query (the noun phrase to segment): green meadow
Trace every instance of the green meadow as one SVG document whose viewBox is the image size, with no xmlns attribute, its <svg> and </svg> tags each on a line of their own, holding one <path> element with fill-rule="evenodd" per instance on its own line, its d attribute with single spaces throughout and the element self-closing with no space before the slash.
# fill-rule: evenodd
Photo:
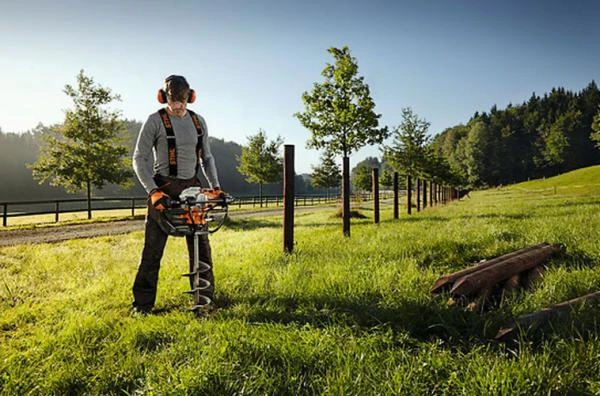
<svg viewBox="0 0 600 396">
<path fill-rule="evenodd" d="M 517 316 L 600 289 L 600 167 L 591 167 L 553 178 L 475 192 L 460 200 L 393 219 L 390 206 L 383 206 L 380 225 L 372 224 L 373 211 L 363 205 L 366 219 L 352 220 L 351 238 L 342 237 L 341 220 L 334 217 L 335 209 L 297 213 L 294 253 L 282 255 L 282 216 L 234 221 L 211 237 L 219 310 L 199 319 L 187 310 L 191 305 L 185 277 L 187 255 L 182 238 L 170 238 L 162 263 L 156 312 L 147 316 L 130 315 L 131 289 L 143 243 L 143 230 L 126 235 L 50 244 L 22 245 L 0 248 L 0 394 L 51 394 L 364 395 L 479 395 L 600 394 L 600 316 L 596 305 L 588 304 L 530 331 L 523 330 L 517 342 L 505 345 L 492 340 L 500 326 Z M 529 290 L 518 290 L 484 310 L 473 312 L 450 302 L 448 294 L 432 295 L 429 290 L 438 277 L 476 262 L 544 241 L 565 244 L 566 251 L 549 261 L 545 275 Z"/>
</svg>

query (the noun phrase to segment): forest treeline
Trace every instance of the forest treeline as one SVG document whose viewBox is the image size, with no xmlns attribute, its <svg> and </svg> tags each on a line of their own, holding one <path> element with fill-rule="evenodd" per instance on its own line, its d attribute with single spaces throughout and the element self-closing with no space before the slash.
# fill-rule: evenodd
<svg viewBox="0 0 600 396">
<path fill-rule="evenodd" d="M 555 88 L 541 97 L 533 93 L 531 97 L 520 105 L 514 106 L 510 104 L 502 111 L 493 106 L 489 112 L 476 113 L 467 123 L 448 128 L 434 138 L 432 144 L 435 149 L 447 162 L 452 171 L 465 186 L 478 187 L 508 184 L 525 180 L 550 176 L 583 167 L 600 164 L 600 152 L 592 138 L 593 133 L 592 124 L 595 117 L 599 117 L 600 91 L 593 80 L 586 88 L 576 93 L 560 88 Z"/>
<path fill-rule="evenodd" d="M 27 165 L 35 162 L 43 143 L 42 136 L 49 131 L 49 127 L 39 123 L 34 129 L 20 134 L 0 131 L 0 180 L 3 188 L 0 189 L 0 201 L 19 201 L 59 199 L 85 196 L 83 191 L 79 194 L 69 194 L 63 188 L 53 187 L 46 183 L 40 184 L 32 177 L 32 171 Z M 242 146 L 233 142 L 229 142 L 210 136 L 211 150 L 217 161 L 217 165 L 220 182 L 223 189 L 237 196 L 258 195 L 258 185 L 246 182 L 244 177 L 237 169 L 238 163 L 237 159 L 241 153 Z M 133 187 L 127 190 L 110 184 L 101 190 L 94 190 L 93 196 L 100 197 L 144 196 L 145 193 L 135 176 L 131 178 Z M 130 150 L 129 157 L 131 157 L 135 141 L 141 127 L 141 123 L 137 121 L 125 120 L 127 134 L 123 137 L 126 145 Z M 310 194 L 321 191 L 312 188 L 305 175 L 297 175 L 295 182 L 298 194 Z M 264 186 L 264 194 L 281 194 L 282 188 L 281 184 L 269 184 Z M 203 180 L 204 186 L 209 184 Z"/>
<path fill-rule="evenodd" d="M 593 122 L 600 123 L 600 90 L 594 81 L 577 93 L 557 87 L 540 97 L 534 94 L 519 106 L 510 104 L 501 111 L 495 105 L 487 112 L 476 112 L 468 122 L 448 128 L 431 139 L 429 147 L 444 159 L 455 182 L 462 187 L 476 188 L 506 184 L 537 178 L 551 176 L 578 168 L 600 164 L 599 136 L 593 141 Z M 57 199 L 71 197 L 64 189 L 38 183 L 32 176 L 32 172 L 27 165 L 34 163 L 38 156 L 43 136 L 50 128 L 40 123 L 36 128 L 21 134 L 3 132 L 0 128 L 0 180 L 3 187 L 0 191 L 0 201 L 15 201 Z M 258 195 L 258 185 L 246 182 L 245 178 L 237 169 L 242 146 L 236 143 L 210 137 L 212 150 L 217 162 L 220 181 L 223 188 L 235 195 Z M 361 177 L 361 168 L 379 167 L 384 170 L 382 176 L 387 176 L 385 161 L 370 157 L 356 163 L 353 170 L 353 189 L 368 190 L 370 178 L 368 168 Z M 111 185 L 94 192 L 94 196 L 143 196 L 145 193 L 134 175 L 132 179 L 133 187 L 127 190 Z M 309 175 L 296 175 L 296 194 L 325 193 L 325 189 L 312 187 Z M 139 121 L 125 120 L 126 130 L 125 143 L 130 149 L 130 156 L 141 125 Z M 264 194 L 281 194 L 282 186 L 278 183 L 264 185 Z"/>
</svg>

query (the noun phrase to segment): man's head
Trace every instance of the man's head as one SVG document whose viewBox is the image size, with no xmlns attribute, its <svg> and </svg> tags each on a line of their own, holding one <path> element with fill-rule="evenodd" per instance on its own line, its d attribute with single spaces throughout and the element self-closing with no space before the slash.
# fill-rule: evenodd
<svg viewBox="0 0 600 396">
<path fill-rule="evenodd" d="M 195 100 L 195 94 L 194 90 L 190 88 L 189 84 L 183 76 L 175 75 L 171 75 L 165 79 L 163 88 L 159 90 L 158 99 L 160 103 L 167 103 L 167 109 L 174 114 L 181 117 L 185 115 L 187 103 L 193 103 Z"/>
</svg>

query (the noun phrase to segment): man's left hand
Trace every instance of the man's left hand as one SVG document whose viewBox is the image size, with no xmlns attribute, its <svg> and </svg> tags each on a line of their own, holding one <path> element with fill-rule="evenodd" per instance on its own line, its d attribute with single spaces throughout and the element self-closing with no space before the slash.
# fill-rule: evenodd
<svg viewBox="0 0 600 396">
<path fill-rule="evenodd" d="M 225 198 L 225 194 L 219 187 L 215 187 L 212 189 L 206 189 L 203 191 L 207 198 L 211 200 L 216 200 L 223 199 Z"/>
</svg>

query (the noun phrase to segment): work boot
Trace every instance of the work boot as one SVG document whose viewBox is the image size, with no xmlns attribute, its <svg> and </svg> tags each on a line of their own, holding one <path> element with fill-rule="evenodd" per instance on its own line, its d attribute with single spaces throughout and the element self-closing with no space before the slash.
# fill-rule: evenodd
<svg viewBox="0 0 600 396">
<path fill-rule="evenodd" d="M 152 311 L 152 307 L 146 307 L 134 306 L 131 312 L 132 316 L 145 316 L 149 315 Z"/>
</svg>

